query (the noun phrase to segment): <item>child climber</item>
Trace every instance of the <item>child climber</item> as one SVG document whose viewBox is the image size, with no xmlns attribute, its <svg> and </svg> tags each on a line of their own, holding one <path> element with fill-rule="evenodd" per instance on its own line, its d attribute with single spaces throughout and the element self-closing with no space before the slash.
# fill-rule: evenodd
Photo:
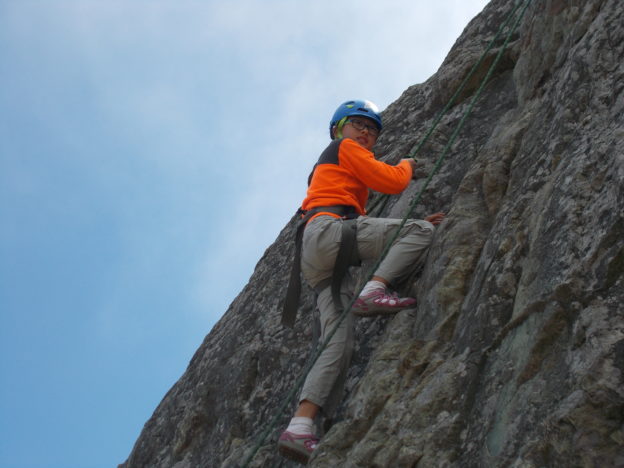
<svg viewBox="0 0 624 468">
<path fill-rule="evenodd" d="M 355 226 L 354 246 L 350 266 L 355 261 L 379 258 L 386 244 L 392 237 L 401 223 L 399 219 L 371 218 L 364 215 L 369 189 L 388 194 L 398 194 L 408 186 L 416 167 L 414 158 L 402 159 L 396 167 L 377 160 L 371 150 L 382 128 L 381 118 L 375 105 L 369 101 L 353 100 L 339 105 L 330 122 L 330 134 L 332 141 L 321 155 L 310 177 L 307 195 L 302 204 L 302 210 L 307 220 L 302 240 L 301 271 L 306 280 L 318 293 L 317 304 L 320 314 L 322 344 L 338 322 L 342 305 L 349 303 L 352 289 L 351 278 L 346 275 L 339 290 L 332 295 L 332 277 L 346 222 Z M 306 464 L 319 441 L 315 433 L 313 421 L 320 409 L 329 418 L 339 402 L 351 357 L 353 345 L 353 316 L 348 314 L 314 364 L 306 379 L 299 400 L 299 405 L 289 425 L 279 438 L 278 449 L 283 456 Z M 430 244 L 435 225 L 441 224 L 444 213 L 436 213 L 422 220 L 408 220 L 384 259 L 351 308 L 352 314 L 358 316 L 389 315 L 415 305 L 416 299 L 402 296 L 389 290 L 391 284 L 406 278 Z"/>
</svg>

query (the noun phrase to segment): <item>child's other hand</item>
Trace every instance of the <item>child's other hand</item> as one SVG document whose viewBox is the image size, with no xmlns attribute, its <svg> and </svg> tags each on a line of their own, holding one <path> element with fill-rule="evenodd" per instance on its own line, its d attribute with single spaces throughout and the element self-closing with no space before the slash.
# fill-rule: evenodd
<svg viewBox="0 0 624 468">
<path fill-rule="evenodd" d="M 428 216 L 424 219 L 434 225 L 438 225 L 444 220 L 445 214 L 446 213 L 440 212 Z"/>
</svg>

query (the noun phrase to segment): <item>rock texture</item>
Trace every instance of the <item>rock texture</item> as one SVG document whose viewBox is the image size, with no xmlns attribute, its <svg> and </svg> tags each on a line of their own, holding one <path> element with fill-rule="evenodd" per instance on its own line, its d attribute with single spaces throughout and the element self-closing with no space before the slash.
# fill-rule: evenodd
<svg viewBox="0 0 624 468">
<path fill-rule="evenodd" d="M 624 467 L 624 3 L 620 0 L 533 0 L 502 61 L 440 172 L 434 177 L 414 217 L 444 209 L 449 215 L 438 231 L 420 275 L 406 287 L 419 298 L 418 307 L 388 319 L 364 319 L 357 322 L 357 347 L 342 407 L 309 465 L 319 467 Z M 293 218 L 259 262 L 249 282 L 199 348 L 182 377 L 166 395 L 143 430 L 124 467 L 238 467 L 299 376 L 311 346 L 314 314 L 310 290 L 306 293 L 295 330 L 280 327 L 279 298 L 283 297 L 292 254 Z M 484 49 L 511 7 L 511 0 L 493 0 L 464 30 L 438 72 L 425 83 L 411 87 L 383 113 L 386 126 L 376 152 L 390 162 L 408 154 Z M 493 52 L 419 156 L 431 168 L 497 50 Z M 251 467 L 294 466 L 275 454 L 276 429 L 254 458 Z M 422 182 L 416 183 L 386 206 L 380 216 L 401 217 Z M 289 420 L 290 410 L 281 417 L 279 429 Z"/>
</svg>

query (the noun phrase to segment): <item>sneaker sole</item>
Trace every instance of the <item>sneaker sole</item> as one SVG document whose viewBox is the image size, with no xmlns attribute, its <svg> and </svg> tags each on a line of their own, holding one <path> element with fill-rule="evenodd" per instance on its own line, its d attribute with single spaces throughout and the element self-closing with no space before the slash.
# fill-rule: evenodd
<svg viewBox="0 0 624 468">
<path fill-rule="evenodd" d="M 307 464 L 309 460 L 309 456 L 305 455 L 300 452 L 285 445 L 281 445 L 278 449 L 279 453 L 284 457 L 292 460 L 304 465 L 308 465 Z"/>
<path fill-rule="evenodd" d="M 404 309 L 397 309 L 399 310 L 385 311 L 375 311 L 377 310 L 369 311 L 353 311 L 353 315 L 361 317 L 385 316 L 394 315 Z"/>
<path fill-rule="evenodd" d="M 394 315 L 401 311 L 417 307 L 415 303 L 414 305 L 406 306 L 401 308 L 391 309 L 376 309 L 364 310 L 352 309 L 352 314 L 358 316 L 363 317 L 367 317 L 383 315 Z"/>
</svg>

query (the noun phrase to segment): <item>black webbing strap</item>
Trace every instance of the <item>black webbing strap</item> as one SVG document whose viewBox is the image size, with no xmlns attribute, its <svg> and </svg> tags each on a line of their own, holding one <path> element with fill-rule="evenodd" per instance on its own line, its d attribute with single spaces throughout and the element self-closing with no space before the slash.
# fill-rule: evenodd
<svg viewBox="0 0 624 468">
<path fill-rule="evenodd" d="M 344 205 L 336 205 L 332 206 L 316 207 L 306 211 L 301 210 L 297 211 L 303 215 L 296 228 L 295 237 L 295 250 L 293 263 L 286 295 L 282 312 L 282 325 L 289 327 L 293 327 L 297 313 L 301 291 L 301 281 L 300 277 L 301 267 L 301 250 L 303 234 L 306 225 L 312 216 L 320 212 L 329 212 L 339 215 L 347 221 L 343 224 L 341 243 L 334 269 L 334 275 L 331 277 L 335 279 L 338 262 L 338 257 L 346 256 L 348 262 L 352 261 L 355 256 L 353 249 L 355 245 L 355 223 L 349 221 L 357 217 L 358 215 L 352 206 Z M 343 244 L 345 237 L 346 232 L 348 237 L 352 237 L 351 246 L 347 245 L 349 252 L 341 255 L 341 253 L 344 249 Z M 338 302 L 336 302 L 336 307 L 341 306 L 339 293 L 340 287 L 340 283 L 338 286 Z M 344 276 L 349 265 L 347 265 L 344 269 L 340 282 Z M 352 226 L 347 232 L 345 229 L 345 224 Z M 335 300 L 335 296 L 331 295 Z"/>
<path fill-rule="evenodd" d="M 340 314 L 344 311 L 344 306 L 341 299 L 341 288 L 342 282 L 347 273 L 349 267 L 361 264 L 360 263 L 359 255 L 357 250 L 356 219 L 346 219 L 342 221 L 341 242 L 335 263 L 331 281 L 331 293 L 336 313 Z"/>
</svg>

